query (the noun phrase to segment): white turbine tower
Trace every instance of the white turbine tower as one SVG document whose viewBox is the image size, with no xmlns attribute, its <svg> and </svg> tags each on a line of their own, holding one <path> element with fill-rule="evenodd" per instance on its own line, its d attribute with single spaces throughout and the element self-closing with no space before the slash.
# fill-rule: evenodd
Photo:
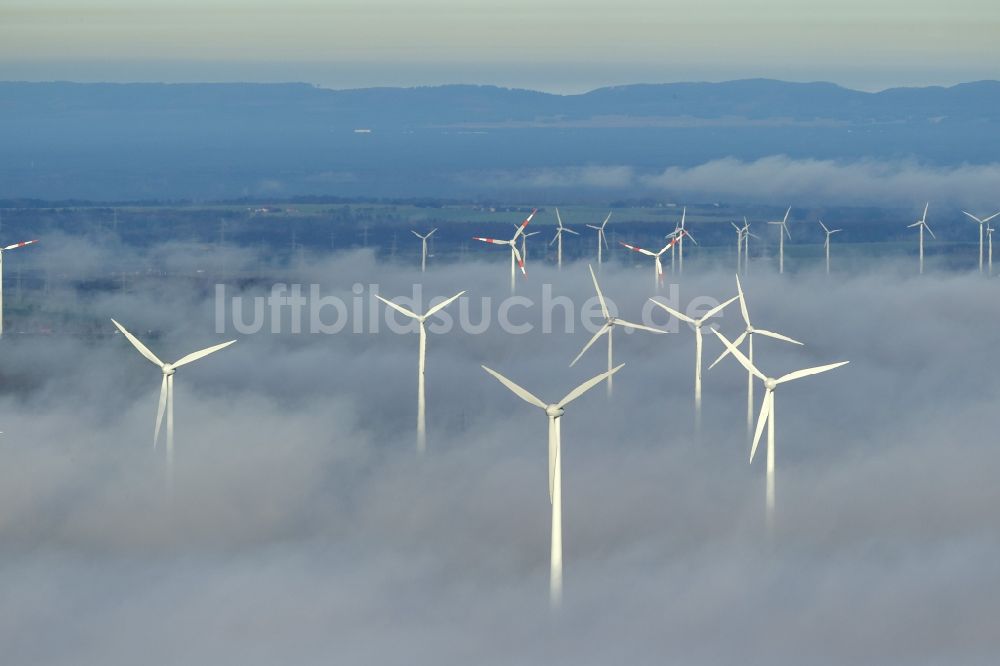
<svg viewBox="0 0 1000 666">
<path fill-rule="evenodd" d="M 621 368 L 622 364 L 585 382 L 571 391 L 560 402 L 547 404 L 523 388 L 496 372 L 485 366 L 480 366 L 524 401 L 543 410 L 548 418 L 548 450 L 549 490 L 551 509 L 550 587 L 550 603 L 553 608 L 560 606 L 562 595 L 562 522 L 561 497 L 561 418 L 565 412 L 565 407 L 602 381 L 609 378 Z"/>
<path fill-rule="evenodd" d="M 588 266 L 602 311 L 605 321 L 601 327 L 586 344 L 570 364 L 571 368 L 593 344 L 603 335 L 607 334 L 608 344 L 607 352 L 608 372 L 613 369 L 613 334 L 615 326 L 621 326 L 627 329 L 636 329 L 661 334 L 667 332 L 662 330 L 634 323 L 612 316 L 608 308 L 593 270 L 592 266 Z M 607 384 L 607 392 L 610 397 L 612 393 L 613 385 L 613 379 L 609 376 Z"/>
<path fill-rule="evenodd" d="M 744 216 L 743 239 L 743 249 L 744 253 L 743 270 L 744 275 L 747 275 L 749 271 L 749 239 L 754 238 L 760 241 L 760 237 L 750 231 L 750 225 L 745 216 Z"/>
<path fill-rule="evenodd" d="M 621 245 L 631 250 L 654 258 L 654 289 L 658 289 L 663 277 L 663 271 L 661 259 L 662 255 L 669 249 L 673 247 L 679 240 L 681 236 L 677 236 L 665 246 L 656 252 L 645 249 L 638 246 L 620 242 Z"/>
<path fill-rule="evenodd" d="M 754 335 L 760 335 L 798 345 L 803 345 L 803 343 L 778 333 L 762 329 L 756 329 L 751 323 L 743 290 L 738 275 L 736 280 L 742 318 L 746 325 L 745 329 L 733 343 L 735 347 L 739 348 L 744 340 L 748 340 L 748 359 L 753 364 L 754 352 Z M 748 435 L 752 425 L 753 403 L 754 394 L 753 374 L 748 371 L 747 402 L 747 427 Z M 711 369 L 730 353 L 727 348 L 720 355 L 708 368 Z"/>
<path fill-rule="evenodd" d="M 36 239 L 22 242 L 9 245 L 0 249 L 0 337 L 3 333 L 3 254 L 8 251 L 29 245 L 38 242 Z"/>
<path fill-rule="evenodd" d="M 992 235 L 994 231 L 993 227 L 987 225 L 986 232 L 988 243 L 988 277 L 992 277 L 993 273 L 993 252 Z"/>
<path fill-rule="evenodd" d="M 824 243 L 826 264 L 826 274 L 830 275 L 830 252 L 831 238 L 832 234 L 837 233 L 842 231 L 842 229 L 838 229 L 830 230 L 820 219 L 819 223 L 826 234 Z"/>
<path fill-rule="evenodd" d="M 847 361 L 796 371 L 777 378 L 768 377 L 758 370 L 726 337 L 713 328 L 714 333 L 723 343 L 731 354 L 751 373 L 764 383 L 765 393 L 753 440 L 750 455 L 750 462 L 752 462 L 766 422 L 768 429 L 766 488 L 766 512 L 768 528 L 773 528 L 774 520 L 775 493 L 774 470 L 775 408 L 774 393 L 777 386 L 794 380 L 828 371 L 846 365 Z"/>
<path fill-rule="evenodd" d="M 191 353 L 172 363 L 164 363 L 139 340 L 129 332 L 116 320 L 112 319 L 113 323 L 117 328 L 139 352 L 142 356 L 161 369 L 162 377 L 153 441 L 154 449 L 156 446 L 165 411 L 166 413 L 166 435 L 167 479 L 168 487 L 172 487 L 173 469 L 173 445 L 174 441 L 173 432 L 173 387 L 175 370 L 180 367 L 202 358 L 233 344 L 237 340 L 232 340 Z"/>
<path fill-rule="evenodd" d="M 779 225 L 779 274 L 783 274 L 784 260 L 784 238 L 786 234 L 790 241 L 790 233 L 787 226 L 787 222 L 790 212 L 790 206 L 786 211 L 784 218 L 780 221 L 771 221 L 767 224 L 774 225 Z"/>
<path fill-rule="evenodd" d="M 597 226 L 596 225 L 586 224 L 587 227 L 597 231 L 597 259 L 599 270 L 602 265 L 602 243 L 604 248 L 608 248 L 608 245 L 605 233 L 605 228 L 612 214 L 610 211 L 609 213 L 601 225 Z"/>
<path fill-rule="evenodd" d="M 932 237 L 936 239 L 936 237 L 926 222 L 926 218 L 929 205 L 929 201 L 925 206 L 922 218 L 913 224 L 907 226 L 907 228 L 917 227 L 919 230 L 919 273 L 924 274 L 924 233 L 925 229 Z"/>
<path fill-rule="evenodd" d="M 523 258 L 517 248 L 517 240 L 533 217 L 538 209 L 533 209 L 529 215 L 518 227 L 513 237 L 509 240 L 504 240 L 481 237 L 472 237 L 475 239 L 486 243 L 509 246 L 511 254 L 511 293 L 515 292 L 515 284 L 516 266 L 519 266 L 522 274 L 526 276 L 526 272 Z"/>
<path fill-rule="evenodd" d="M 704 323 L 712 317 L 719 313 L 726 307 L 737 300 L 739 296 L 734 296 L 728 300 L 710 309 L 700 319 L 695 319 L 668 306 L 654 299 L 650 299 L 650 301 L 681 321 L 687 322 L 694 327 L 696 344 L 695 351 L 695 383 L 694 387 L 695 401 L 695 423 L 700 429 L 702 382 L 702 359 L 703 341 L 702 328 Z"/>
<path fill-rule="evenodd" d="M 562 244 L 563 246 L 562 233 L 567 232 L 576 235 L 580 235 L 568 227 L 564 227 L 559 212 L 558 208 L 556 208 L 556 213 L 558 225 L 555 235 L 550 243 L 557 243 L 557 265 L 560 270 L 562 266 Z"/>
<path fill-rule="evenodd" d="M 979 224 L 979 272 L 982 274 L 984 266 L 984 226 L 993 219 L 1000 215 L 1000 211 L 982 219 L 964 210 L 962 212 L 973 221 Z"/>
<path fill-rule="evenodd" d="M 434 228 L 424 236 L 414 230 L 410 230 L 415 236 L 421 239 L 422 243 L 421 266 L 421 272 L 425 272 L 426 265 L 426 261 L 428 254 L 428 239 L 436 232 L 437 228 Z"/>
<path fill-rule="evenodd" d="M 415 319 L 419 325 L 418 379 L 417 414 L 417 447 L 418 453 L 423 454 L 426 449 L 425 393 L 425 364 L 427 331 L 425 325 L 427 319 L 446 307 L 465 293 L 465 290 L 431 307 L 422 315 L 414 312 L 377 294 L 376 297 L 388 306 L 410 318 Z"/>
</svg>

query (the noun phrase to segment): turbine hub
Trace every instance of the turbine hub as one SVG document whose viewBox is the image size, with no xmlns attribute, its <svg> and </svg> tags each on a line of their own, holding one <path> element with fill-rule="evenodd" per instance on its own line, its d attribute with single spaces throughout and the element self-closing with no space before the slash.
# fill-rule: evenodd
<svg viewBox="0 0 1000 666">
<path fill-rule="evenodd" d="M 551 404 L 546 407 L 546 413 L 549 417 L 556 418 L 561 417 L 565 412 L 563 408 L 561 408 L 554 404 Z"/>
<path fill-rule="evenodd" d="M 165 364 L 162 368 L 162 373 L 166 376 L 172 376 L 175 372 L 173 365 L 169 364 Z"/>
<path fill-rule="evenodd" d="M 746 331 L 748 334 L 752 334 L 754 333 L 754 329 L 753 326 L 749 325 L 748 324 Z"/>
<path fill-rule="evenodd" d="M 772 378 L 767 378 L 764 383 L 766 389 L 772 391 L 776 389 L 777 383 L 776 379 Z"/>
</svg>

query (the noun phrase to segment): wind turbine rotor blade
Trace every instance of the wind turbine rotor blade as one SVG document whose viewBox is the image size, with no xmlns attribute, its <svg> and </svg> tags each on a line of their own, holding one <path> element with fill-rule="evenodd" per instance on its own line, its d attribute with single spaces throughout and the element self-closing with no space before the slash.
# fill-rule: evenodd
<svg viewBox="0 0 1000 666">
<path fill-rule="evenodd" d="M 112 319 L 113 323 L 118 329 L 145 358 L 156 365 L 161 367 L 165 364 L 149 350 L 145 345 L 129 332 L 119 323 L 116 320 Z"/>
<path fill-rule="evenodd" d="M 922 222 L 920 221 L 918 221 L 910 225 L 907 225 L 907 228 L 912 228 L 921 226 Z"/>
<path fill-rule="evenodd" d="M 981 224 L 985 221 L 983 220 L 982 220 L 976 216 L 964 210 L 961 211 L 961 212 L 975 222 Z"/>
<path fill-rule="evenodd" d="M 420 320 L 420 316 L 414 312 L 381 296 L 381 295 L 376 294 L 376 298 L 378 299 L 393 309 L 409 317 Z"/>
<path fill-rule="evenodd" d="M 656 253 L 645 249 L 638 246 L 632 245 L 619 241 L 621 245 L 633 251 L 641 253 L 648 256 L 656 256 Z"/>
<path fill-rule="evenodd" d="M 826 233 L 828 234 L 831 232 L 830 231 L 826 226 L 820 219 L 818 222 Z"/>
<path fill-rule="evenodd" d="M 427 238 L 428 238 L 434 234 L 438 229 L 439 228 L 434 228 L 424 237 Z"/>
<path fill-rule="evenodd" d="M 563 230 L 561 228 L 556 231 L 556 232 L 549 244 L 550 246 L 555 243 L 557 239 L 559 239 L 560 236 Z"/>
<path fill-rule="evenodd" d="M 579 233 L 567 227 L 562 227 L 562 231 L 570 233 L 574 235 L 579 235 Z"/>
<path fill-rule="evenodd" d="M 781 223 L 783 227 L 787 225 L 788 218 L 790 213 L 791 207 L 788 207 Z"/>
<path fill-rule="evenodd" d="M 570 364 L 571 368 L 582 356 L 597 340 L 601 336 L 611 330 L 611 326 L 606 323 L 598 330 L 586 344 Z"/>
<path fill-rule="evenodd" d="M 521 255 L 515 245 L 511 245 L 511 250 L 522 273 L 526 278 L 526 271 L 525 264 Z"/>
<path fill-rule="evenodd" d="M 742 317 L 747 327 L 751 326 L 750 319 L 744 293 L 742 289 L 741 282 L 738 275 L 736 275 L 736 280 L 738 291 L 738 296 L 740 307 Z M 737 346 L 739 346 L 740 342 L 736 342 Z"/>
<path fill-rule="evenodd" d="M 754 333 L 775 339 L 798 345 L 804 346 L 804 343 L 778 333 L 762 329 L 754 329 Z"/>
<path fill-rule="evenodd" d="M 167 390 L 168 386 L 167 375 L 162 375 L 161 389 L 159 399 L 156 419 L 154 431 L 153 445 L 155 450 L 158 441 L 158 437 L 161 427 L 167 400 Z"/>
<path fill-rule="evenodd" d="M 514 236 L 511 240 L 512 241 L 516 240 L 524 231 L 525 227 L 529 224 L 532 219 L 537 211 L 537 209 L 532 209 L 532 210 L 528 217 L 518 226 Z"/>
<path fill-rule="evenodd" d="M 931 229 L 925 222 L 923 225 L 926 230 L 931 236 L 931 237 L 936 239 L 936 236 Z"/>
<path fill-rule="evenodd" d="M 814 375 L 829 371 L 845 365 L 850 361 L 845 361 L 832 364 L 796 371 L 782 376 L 776 380 L 776 384 L 780 384 L 809 376 Z"/>
<path fill-rule="evenodd" d="M 602 382 L 619 371 L 625 364 L 621 364 L 608 371 L 607 371 L 588 380 L 568 393 L 557 405 L 558 409 L 564 407 L 581 396 L 596 385 Z"/>
<path fill-rule="evenodd" d="M 411 233 L 415 235 L 417 237 L 423 240 L 425 237 L 420 235 L 419 233 L 414 230 L 411 230 Z"/>
<path fill-rule="evenodd" d="M 586 227 L 593 229 L 597 231 L 600 231 L 601 229 L 600 227 L 595 225 L 589 224 L 585 224 Z"/>
<path fill-rule="evenodd" d="M 22 247 L 36 243 L 39 240 L 36 239 L 17 243 L 2 248 L 2 251 L 10 250 Z"/>
<path fill-rule="evenodd" d="M 720 362 L 727 356 L 730 354 L 728 348 L 723 350 L 723 351 L 709 367 L 708 369 L 711 369 Z M 738 348 L 743 342 L 749 334 L 745 331 L 739 335 L 733 343 L 734 346 Z"/>
<path fill-rule="evenodd" d="M 556 207 L 555 210 L 558 226 L 561 230 L 562 226 L 562 222 L 558 207 L 557 209 Z"/>
<path fill-rule="evenodd" d="M 719 313 L 726 307 L 731 304 L 735 301 L 738 300 L 739 296 L 734 296 L 728 300 L 716 306 L 708 311 L 702 316 L 701 321 L 704 321 Z"/>
<path fill-rule="evenodd" d="M 523 400 L 531 404 L 544 410 L 547 409 L 547 404 L 526 390 L 510 380 L 482 364 L 483 369 L 493 376 L 512 392 Z"/>
<path fill-rule="evenodd" d="M 620 319 L 616 319 L 616 324 L 627 328 L 646 331 L 659 334 L 665 334 L 667 331 L 644 325 L 634 323 Z"/>
<path fill-rule="evenodd" d="M 983 219 L 982 221 L 983 223 L 987 223 L 998 216 L 1000 216 L 1000 212 L 998 212 Z"/>
<path fill-rule="evenodd" d="M 711 330 L 723 343 L 727 349 L 741 364 L 749 372 L 763 381 L 767 381 L 767 377 L 756 368 L 742 352 L 738 349 L 723 335 L 717 330 L 713 328 Z"/>
<path fill-rule="evenodd" d="M 843 229 L 834 229 L 829 232 L 831 235 L 835 233 L 837 233 L 843 231 Z"/>
<path fill-rule="evenodd" d="M 609 212 L 605 219 L 600 226 L 602 230 L 603 230 L 606 225 L 609 221 L 612 215 L 612 212 Z"/>
<path fill-rule="evenodd" d="M 509 241 L 490 238 L 480 237 L 473 237 L 473 239 L 483 242 L 492 244 L 509 245 L 510 243 Z"/>
<path fill-rule="evenodd" d="M 929 202 L 927 202 L 926 204 L 925 202 L 925 207 L 922 218 L 921 222 L 926 222 L 926 218 L 929 206 Z"/>
<path fill-rule="evenodd" d="M 649 299 L 649 300 L 676 318 L 691 324 L 697 324 L 696 320 L 652 298 Z"/>
<path fill-rule="evenodd" d="M 588 264 L 588 268 L 590 272 L 597 296 L 605 318 L 610 318 L 610 313 L 607 306 L 595 274 L 591 265 Z"/>
<path fill-rule="evenodd" d="M 218 351 L 235 343 L 237 340 L 231 340 L 217 345 L 216 345 L 188 354 L 172 364 L 176 368 L 200 359 Z"/>
<path fill-rule="evenodd" d="M 446 307 L 451 303 L 463 295 L 467 291 L 463 290 L 457 294 L 433 306 L 424 314 L 423 319 L 427 319 Z"/>
<path fill-rule="evenodd" d="M 771 411 L 773 398 L 773 390 L 767 389 L 765 393 L 756 427 L 750 454 L 750 462 L 752 462 L 759 443 L 766 423 Z"/>
</svg>

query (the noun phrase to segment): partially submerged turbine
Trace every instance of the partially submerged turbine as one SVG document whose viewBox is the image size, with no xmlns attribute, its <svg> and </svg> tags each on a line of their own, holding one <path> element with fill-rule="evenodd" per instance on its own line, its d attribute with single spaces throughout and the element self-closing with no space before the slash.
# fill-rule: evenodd
<svg viewBox="0 0 1000 666">
<path fill-rule="evenodd" d="M 173 433 L 173 390 L 174 376 L 176 369 L 229 346 L 237 341 L 232 340 L 191 353 L 172 363 L 165 363 L 154 354 L 137 338 L 129 332 L 116 320 L 112 319 L 113 324 L 145 358 L 161 369 L 162 377 L 153 441 L 154 448 L 156 448 L 164 414 L 166 412 L 166 439 L 167 473 L 168 485 L 172 485 L 174 440 Z"/>
<path fill-rule="evenodd" d="M 607 360 L 609 373 L 613 368 L 613 334 L 615 326 L 621 326 L 627 329 L 640 330 L 661 334 L 667 332 L 662 330 L 631 322 L 612 316 L 600 288 L 594 272 L 592 266 L 588 266 L 601 308 L 605 322 L 570 363 L 571 368 L 582 356 L 601 336 L 606 334 L 608 339 Z M 613 385 L 610 374 L 607 383 L 607 390 L 609 397 L 612 393 Z"/>
<path fill-rule="evenodd" d="M 517 247 L 517 241 L 538 210 L 534 208 L 529 215 L 517 228 L 513 237 L 509 240 L 496 239 L 483 237 L 472 237 L 476 240 L 492 244 L 509 246 L 511 254 L 511 282 L 510 282 L 511 294 L 515 289 L 515 284 L 516 266 L 520 267 L 522 274 L 526 277 L 526 271 L 523 258 Z"/>
<path fill-rule="evenodd" d="M 624 366 L 624 363 L 581 384 L 556 403 L 546 403 L 512 381 L 484 365 L 481 367 L 524 401 L 543 410 L 548 418 L 548 462 L 549 492 L 551 508 L 550 572 L 550 604 L 554 609 L 560 605 L 562 597 L 562 527 L 561 494 L 561 419 L 565 412 L 565 407 L 602 381 L 609 378 Z"/>
<path fill-rule="evenodd" d="M 750 453 L 750 462 L 752 462 L 765 425 L 768 429 L 766 484 L 766 516 L 769 529 L 773 528 L 775 499 L 774 447 L 775 435 L 775 408 L 774 393 L 777 387 L 788 382 L 805 377 L 829 371 L 847 364 L 846 361 L 800 370 L 774 378 L 766 376 L 760 371 L 722 334 L 713 328 L 713 332 L 723 343 L 729 352 L 750 372 L 764 383 L 765 393 Z"/>
<path fill-rule="evenodd" d="M 465 290 L 431 307 L 423 314 L 418 314 L 377 294 L 376 297 L 388 306 L 404 315 L 417 321 L 419 326 L 418 379 L 417 439 L 417 447 L 418 453 L 423 454 L 426 449 L 425 393 L 425 371 L 426 341 L 427 333 L 425 325 L 426 320 L 446 307 L 465 293 Z"/>
</svg>

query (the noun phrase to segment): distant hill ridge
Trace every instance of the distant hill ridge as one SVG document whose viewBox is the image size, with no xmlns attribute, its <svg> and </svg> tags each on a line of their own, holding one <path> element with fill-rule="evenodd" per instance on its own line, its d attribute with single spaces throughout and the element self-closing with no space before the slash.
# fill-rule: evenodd
<svg viewBox="0 0 1000 666">
<path fill-rule="evenodd" d="M 997 119 L 1000 115 L 1000 81 L 981 81 L 946 87 L 896 88 L 874 93 L 853 90 L 829 83 L 795 83 L 766 79 L 750 79 L 716 83 L 635 84 L 601 88 L 583 94 L 563 95 L 493 86 L 457 85 L 404 88 L 372 88 L 332 90 L 301 83 L 261 84 L 233 83 L 187 84 L 131 83 L 127 84 L 54 82 L 48 83 L 0 82 L 0 117 L 26 113 L 63 118 L 69 114 L 98 112 L 114 116 L 142 113 L 155 115 L 235 113 L 248 119 L 283 113 L 296 118 L 322 117 L 335 124 L 396 126 L 482 122 L 527 121 L 543 118 L 583 119 L 606 116 L 718 118 L 722 117 L 814 119 L 821 118 L 854 122 L 908 120 L 916 118 Z"/>
</svg>

